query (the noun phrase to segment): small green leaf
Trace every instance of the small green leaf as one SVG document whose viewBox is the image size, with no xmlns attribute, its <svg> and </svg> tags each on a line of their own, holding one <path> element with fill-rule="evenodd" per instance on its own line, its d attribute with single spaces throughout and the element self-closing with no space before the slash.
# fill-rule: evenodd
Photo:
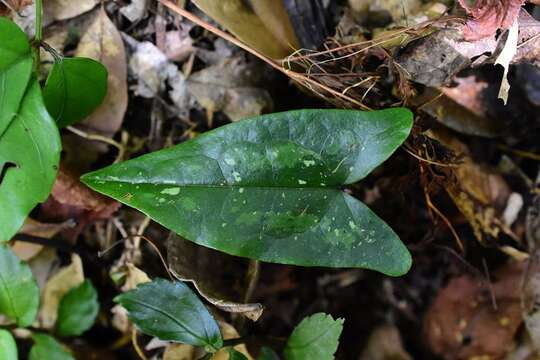
<svg viewBox="0 0 540 360">
<path fill-rule="evenodd" d="M 304 319 L 294 330 L 287 342 L 284 352 L 286 360 L 310 360 L 314 359 L 321 360 L 332 360 L 339 343 L 339 337 L 342 331 L 344 321 L 341 319 L 333 320 L 332 316 L 322 313 L 318 313 Z"/>
<path fill-rule="evenodd" d="M 0 313 L 5 315 L 17 322 L 18 326 L 23 327 L 31 325 L 35 318 L 39 307 L 39 289 L 37 284 L 28 265 L 22 261 L 4 244 L 0 244 Z"/>
<path fill-rule="evenodd" d="M 0 125 L 0 138 L 14 119 L 14 114 L 16 114 L 30 79 L 32 71 L 32 58 L 30 45 L 26 35 L 17 25 L 4 17 L 0 17 L 0 85 Z M 2 164 L 0 160 L 0 171 L 1 173 Z"/>
<path fill-rule="evenodd" d="M 412 115 L 409 110 L 400 108 L 369 112 L 338 110 L 305 110 L 267 115 L 245 120 L 216 129 L 184 143 L 85 175 L 82 179 L 91 188 L 140 210 L 161 224 L 195 243 L 233 255 L 271 262 L 308 266 L 361 267 L 375 270 L 391 275 L 403 275 L 411 266 L 411 255 L 394 232 L 362 203 L 341 190 L 341 186 L 359 181 L 391 155 L 407 137 L 412 127 Z"/>
<path fill-rule="evenodd" d="M 261 352 L 257 360 L 280 360 L 279 356 L 270 348 L 266 347 L 262 347 Z"/>
<path fill-rule="evenodd" d="M 51 115 L 57 122 L 59 127 L 65 127 L 81 120 L 90 115 L 102 102 L 107 92 L 107 69 L 100 63 L 92 59 L 75 57 L 77 58 L 65 58 L 55 63 L 49 75 L 43 90 L 44 99 L 48 110 Z"/>
<path fill-rule="evenodd" d="M 6 330 L 0 329 L 0 359 L 5 360 L 18 360 L 18 354 L 16 342 L 10 332 Z"/>
<path fill-rule="evenodd" d="M 240 352 L 236 350 L 232 347 L 230 347 L 229 349 L 228 347 L 229 359 L 230 360 L 248 360 L 246 356 Z"/>
<path fill-rule="evenodd" d="M 155 279 L 154 281 L 140 285 L 135 289 L 122 294 L 116 297 L 115 301 L 127 309 L 129 318 L 146 334 L 160 338 L 158 339 L 190 344 L 196 346 L 203 346 L 215 351 L 222 347 L 223 343 L 218 325 L 198 297 L 184 284 L 180 282 L 172 282 L 162 279 Z"/>
<path fill-rule="evenodd" d="M 70 353 L 65 350 L 61 344 L 57 342 L 54 338 L 46 334 L 34 333 L 32 336 L 34 343 L 30 351 L 29 360 L 74 360 L 74 357 Z"/>
<path fill-rule="evenodd" d="M 58 317 L 56 327 L 57 334 L 60 336 L 79 336 L 92 326 L 98 313 L 99 307 L 97 293 L 90 280 L 85 280 L 82 284 L 77 287 L 70 290 L 61 300 L 58 311 Z"/>
<path fill-rule="evenodd" d="M 37 80 L 32 80 L 19 108 L 14 115 L 14 119 L 8 128 L 0 137 L 0 174 L 5 166 L 12 164 L 7 169 L 0 183 L 0 242 L 9 240 L 23 224 L 26 217 L 39 202 L 45 201 L 51 189 L 57 174 L 61 149 L 60 135 L 57 126 L 49 115 L 43 103 L 40 87 Z M 0 108 L 0 112 L 5 110 Z"/>
</svg>

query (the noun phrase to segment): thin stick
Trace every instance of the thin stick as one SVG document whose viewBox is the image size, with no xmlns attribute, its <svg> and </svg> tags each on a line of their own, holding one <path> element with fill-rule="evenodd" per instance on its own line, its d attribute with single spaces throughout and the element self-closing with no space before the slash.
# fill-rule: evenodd
<svg viewBox="0 0 540 360">
<path fill-rule="evenodd" d="M 352 98 L 339 92 L 304 75 L 290 70 L 285 69 L 270 58 L 264 55 L 255 49 L 252 48 L 238 39 L 208 23 L 186 10 L 180 7 L 168 0 L 159 0 L 162 4 L 174 12 L 220 37 L 230 42 L 257 57 L 265 62 L 275 69 L 283 73 L 295 81 L 301 83 L 305 82 L 306 83 L 318 87 L 339 98 L 341 98 L 350 102 L 365 110 L 371 110 L 371 108 Z"/>
<path fill-rule="evenodd" d="M 95 134 L 90 134 L 84 131 L 79 129 L 72 126 L 67 126 L 66 129 L 83 138 L 94 141 L 98 141 L 106 143 L 113 146 L 117 148 L 118 150 L 117 160 L 122 159 L 125 153 L 125 149 L 123 145 L 119 143 L 114 140 L 107 137 Z"/>
</svg>

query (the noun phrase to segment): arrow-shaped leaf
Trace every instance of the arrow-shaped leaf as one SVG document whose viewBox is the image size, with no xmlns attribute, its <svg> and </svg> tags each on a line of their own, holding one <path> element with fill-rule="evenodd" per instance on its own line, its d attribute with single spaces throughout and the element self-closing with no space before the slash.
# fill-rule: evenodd
<svg viewBox="0 0 540 360">
<path fill-rule="evenodd" d="M 268 115 L 241 121 L 204 134 L 191 141 L 88 174 L 81 179 L 92 188 L 140 210 L 161 224 L 195 243 L 235 255 L 271 262 L 310 266 L 349 267 L 364 267 L 392 275 L 400 275 L 407 272 L 411 264 L 410 254 L 394 232 L 362 203 L 340 190 L 341 186 L 355 182 L 364 177 L 393 153 L 407 137 L 413 124 L 410 110 L 400 108 L 373 112 L 338 110 L 304 110 Z"/>
</svg>

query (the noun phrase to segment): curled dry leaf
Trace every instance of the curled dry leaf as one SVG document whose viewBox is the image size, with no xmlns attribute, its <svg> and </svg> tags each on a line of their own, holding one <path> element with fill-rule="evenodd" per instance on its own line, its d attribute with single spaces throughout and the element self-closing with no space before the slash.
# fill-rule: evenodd
<svg viewBox="0 0 540 360">
<path fill-rule="evenodd" d="M 521 7 L 525 2 L 525 0 L 460 0 L 458 1 L 471 17 L 467 22 L 464 29 L 464 36 L 466 40 L 477 40 L 494 35 L 498 29 L 509 29 L 518 16 Z"/>
<path fill-rule="evenodd" d="M 440 291 L 428 311 L 424 321 L 424 334 L 432 351 L 446 359 L 470 359 L 474 358 L 499 359 L 512 349 L 514 337 L 522 322 L 521 313 L 520 286 L 525 264 L 521 262 L 507 265 L 495 272 L 492 277 L 494 281 L 490 287 L 469 276 L 463 276 L 452 279 L 446 287 Z"/>
<path fill-rule="evenodd" d="M 43 213 L 46 218 L 53 221 L 64 221 L 75 220 L 75 227 L 71 229 L 67 229 L 63 232 L 65 236 L 74 241 L 78 235 L 87 225 L 95 221 L 108 219 L 121 206 L 118 202 L 97 193 L 82 185 L 77 176 L 67 170 L 62 164 L 51 193 L 48 199 L 42 206 Z"/>
<path fill-rule="evenodd" d="M 70 265 L 61 269 L 49 279 L 42 290 L 42 296 L 41 306 L 39 314 L 39 321 L 42 327 L 46 329 L 51 329 L 54 325 L 56 321 L 59 304 L 63 296 L 70 290 L 76 287 L 84 282 L 84 276 L 81 258 L 77 254 L 72 254 Z"/>
<path fill-rule="evenodd" d="M 262 305 L 258 303 L 246 303 L 250 290 L 250 285 L 256 276 L 256 269 L 251 266 L 248 260 L 228 255 L 209 248 L 203 247 L 186 240 L 171 232 L 168 241 L 168 259 L 170 271 L 180 280 L 192 282 L 203 297 L 217 307 L 227 312 L 240 313 L 255 321 L 262 315 L 263 309 Z"/>
</svg>

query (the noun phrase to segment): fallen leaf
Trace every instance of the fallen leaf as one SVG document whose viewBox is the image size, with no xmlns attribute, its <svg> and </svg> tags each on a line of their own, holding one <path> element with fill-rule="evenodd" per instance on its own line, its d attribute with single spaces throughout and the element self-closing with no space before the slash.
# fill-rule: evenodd
<svg viewBox="0 0 540 360">
<path fill-rule="evenodd" d="M 231 120 L 236 121 L 247 117 L 256 116 L 271 110 L 273 106 L 272 99 L 269 94 L 264 88 L 264 68 L 255 63 L 248 63 L 240 57 L 224 59 L 221 63 L 206 68 L 191 75 L 187 81 L 187 90 L 208 113 L 210 119 L 215 111 L 223 111 Z"/>
<path fill-rule="evenodd" d="M 386 324 L 378 327 L 370 334 L 367 345 L 360 357 L 359 360 L 412 360 L 412 358 L 404 348 L 400 333 L 398 329 L 394 325 Z"/>
<path fill-rule="evenodd" d="M 126 55 L 123 41 L 119 32 L 108 17 L 103 8 L 96 12 L 94 19 L 82 37 L 75 52 L 76 56 L 91 58 L 100 62 L 107 68 L 109 74 L 108 81 L 108 92 L 106 97 L 100 106 L 86 119 L 79 124 L 87 129 L 101 134 L 108 137 L 112 137 L 119 129 L 122 123 L 127 108 L 128 100 Z M 71 2 L 74 4 L 79 4 L 79 2 Z"/>
<path fill-rule="evenodd" d="M 127 270 L 126 279 L 121 289 L 123 291 L 128 291 L 136 288 L 140 284 L 148 282 L 151 282 L 151 280 L 146 273 L 141 270 L 132 264 L 127 262 L 126 266 Z"/>
<path fill-rule="evenodd" d="M 522 5 L 525 3 L 525 0 L 459 0 L 460 4 L 472 18 L 467 21 L 464 31 L 464 36 L 466 40 L 476 40 L 494 35 L 498 29 L 506 29 L 510 28 L 517 18 Z"/>
<path fill-rule="evenodd" d="M 72 226 L 74 224 L 70 221 L 62 223 L 42 223 L 29 218 L 27 218 L 24 224 L 18 233 L 43 238 L 50 239 L 63 230 Z M 22 260 L 27 261 L 39 254 L 39 253 L 44 247 L 43 245 L 21 241 L 14 241 L 11 250 Z"/>
<path fill-rule="evenodd" d="M 477 280 L 465 275 L 451 279 L 447 286 L 440 291 L 426 314 L 423 327 L 423 332 L 431 349 L 437 354 L 446 359 L 471 359 L 475 357 L 482 357 L 486 359 L 500 359 L 513 348 L 513 339 L 522 322 L 521 314 L 520 283 L 526 263 L 522 262 L 509 264 L 494 272 L 492 276 L 494 281 L 491 285 L 491 289 Z M 496 301 L 496 308 L 492 304 Z"/>
<path fill-rule="evenodd" d="M 48 0 L 44 2 L 44 12 L 49 16 L 55 20 L 63 20 L 72 18 L 82 14 L 91 10 L 99 3 L 99 0 L 79 0 L 75 1 L 69 0 Z"/>
<path fill-rule="evenodd" d="M 285 57 L 295 50 L 299 48 L 299 44 L 283 3 L 279 2 L 253 1 L 248 4 L 244 2 L 236 0 L 221 1 L 217 2 L 213 0 L 197 0 L 193 2 L 207 14 L 234 34 L 244 42 L 269 57 L 278 59 Z"/>
<path fill-rule="evenodd" d="M 248 294 L 251 280 L 257 274 L 253 274 L 254 269 L 250 268 L 248 260 L 228 255 L 209 248 L 203 247 L 186 240 L 171 232 L 168 241 L 168 261 L 170 270 L 176 278 L 182 281 L 192 282 L 203 297 L 217 307 L 224 311 L 242 314 L 254 321 L 260 317 L 263 311 L 262 305 L 258 303 L 246 303 L 246 298 Z"/>
<path fill-rule="evenodd" d="M 111 215 L 119 209 L 121 205 L 115 201 L 91 190 L 80 182 L 78 176 L 70 172 L 61 164 L 59 172 L 50 195 L 46 202 L 42 204 L 41 209 L 44 217 L 49 221 L 63 221 L 74 220 L 76 224 L 75 228 L 63 230 L 63 234 L 73 242 L 83 229 L 89 224 L 96 221 L 109 219 Z"/>
<path fill-rule="evenodd" d="M 167 346 L 163 355 L 163 360 L 195 360 L 195 349 L 193 346 L 186 344 L 178 344 L 172 343 Z"/>
<path fill-rule="evenodd" d="M 485 243 L 486 235 L 496 239 L 503 229 L 502 213 L 506 205 L 510 190 L 503 177 L 493 169 L 481 164 L 476 164 L 470 156 L 467 146 L 449 133 L 441 130 L 435 131 L 429 130 L 428 136 L 436 140 L 454 152 L 462 160 L 457 167 L 447 168 L 449 178 L 454 180 L 445 182 L 444 187 L 456 206 L 465 217 L 471 226 L 475 235 L 479 242 Z"/>
<path fill-rule="evenodd" d="M 81 258 L 77 254 L 72 254 L 71 263 L 69 266 L 61 268 L 58 272 L 49 279 L 42 290 L 41 302 L 41 306 L 38 318 L 41 326 L 46 329 L 52 329 L 57 319 L 58 306 L 62 298 L 68 291 L 84 282 L 84 276 Z"/>
</svg>

